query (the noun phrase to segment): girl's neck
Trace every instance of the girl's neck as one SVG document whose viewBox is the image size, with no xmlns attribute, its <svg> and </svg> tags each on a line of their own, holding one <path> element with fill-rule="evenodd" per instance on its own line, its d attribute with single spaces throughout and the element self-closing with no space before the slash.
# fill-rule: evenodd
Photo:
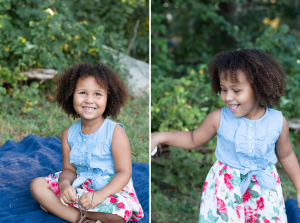
<svg viewBox="0 0 300 223">
<path fill-rule="evenodd" d="M 256 106 L 253 110 L 252 108 L 252 111 L 245 116 L 243 117 L 250 120 L 256 120 L 261 118 L 265 115 L 266 109 L 266 108 L 260 105 Z"/>
<path fill-rule="evenodd" d="M 91 120 L 81 119 L 81 130 L 82 134 L 88 135 L 92 134 L 98 130 L 103 123 L 105 119 L 105 118 L 101 117 L 103 116 L 100 117 L 95 120 Z"/>
</svg>

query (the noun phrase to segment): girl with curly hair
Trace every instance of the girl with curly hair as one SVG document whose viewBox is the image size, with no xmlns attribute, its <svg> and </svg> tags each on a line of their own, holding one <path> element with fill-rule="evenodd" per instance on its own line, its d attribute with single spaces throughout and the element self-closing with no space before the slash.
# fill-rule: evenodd
<svg viewBox="0 0 300 223">
<path fill-rule="evenodd" d="M 261 50 L 251 49 L 243 49 L 221 53 L 215 56 L 209 65 L 208 71 L 211 77 L 212 89 L 215 94 L 219 94 L 226 106 L 209 113 L 201 125 L 193 131 L 187 132 L 161 132 L 152 135 L 151 144 L 152 151 L 160 143 L 166 144 L 185 149 L 193 149 L 206 143 L 217 135 L 217 143 L 215 154 L 217 160 L 211 168 L 205 180 L 200 209 L 200 222 L 234 222 L 238 223 L 253 222 L 275 223 L 287 221 L 285 206 L 280 180 L 275 165 L 278 159 L 294 185 L 298 196 L 298 206 L 300 210 L 300 170 L 298 161 L 293 151 L 290 141 L 288 123 L 280 111 L 268 107 L 274 105 L 279 105 L 280 99 L 284 92 L 286 75 L 281 65 L 271 56 Z"/>
<path fill-rule="evenodd" d="M 109 116 L 114 118 L 119 114 L 120 110 L 126 102 L 128 97 L 127 88 L 120 77 L 112 70 L 102 65 L 78 64 L 66 70 L 55 80 L 57 87 L 55 94 L 55 100 L 64 110 L 68 114 L 75 118 L 80 117 L 80 121 L 63 130 L 61 143 L 62 153 L 62 171 L 45 177 L 36 178 L 31 182 L 30 189 L 33 196 L 40 204 L 42 209 L 55 215 L 69 222 L 99 222 L 110 222 L 117 223 L 140 220 L 143 216 L 143 211 L 134 191 L 131 177 L 132 171 L 131 152 L 128 138 L 123 125 L 106 118 Z"/>
</svg>

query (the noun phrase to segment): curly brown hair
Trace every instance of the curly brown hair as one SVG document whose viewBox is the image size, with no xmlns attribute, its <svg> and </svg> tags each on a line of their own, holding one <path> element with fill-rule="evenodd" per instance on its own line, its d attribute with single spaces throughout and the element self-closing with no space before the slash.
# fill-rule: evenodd
<svg viewBox="0 0 300 223">
<path fill-rule="evenodd" d="M 103 65 L 93 65 L 85 63 L 80 63 L 69 68 L 65 70 L 53 80 L 57 86 L 55 93 L 55 100 L 58 105 L 62 107 L 65 112 L 69 115 L 73 116 L 74 119 L 78 117 L 78 115 L 75 110 L 73 106 L 73 95 L 77 82 L 80 78 L 84 78 L 92 76 L 96 79 L 97 83 L 107 91 L 107 101 L 106 108 L 103 114 L 104 119 L 109 116 L 115 118 L 120 112 L 122 106 L 127 102 L 128 98 L 127 86 L 125 85 L 123 81 L 114 71 Z"/>
<path fill-rule="evenodd" d="M 237 74 L 238 69 L 244 72 L 248 81 L 250 82 L 253 89 L 256 93 L 256 97 L 257 97 L 262 106 L 280 105 L 280 97 L 284 94 L 286 78 L 285 72 L 280 64 L 272 56 L 261 50 L 255 49 L 242 49 L 240 50 L 234 50 L 217 54 L 209 64 L 208 71 L 211 77 L 211 84 L 213 92 L 217 94 L 221 92 L 220 83 L 220 76 L 223 72 L 225 80 L 228 74 L 232 83 L 238 83 Z"/>
</svg>

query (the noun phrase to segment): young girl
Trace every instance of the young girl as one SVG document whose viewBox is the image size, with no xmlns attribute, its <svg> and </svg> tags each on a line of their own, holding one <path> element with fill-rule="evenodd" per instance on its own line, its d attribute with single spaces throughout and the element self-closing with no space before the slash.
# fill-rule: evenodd
<svg viewBox="0 0 300 223">
<path fill-rule="evenodd" d="M 112 121 L 106 117 L 116 117 L 127 100 L 128 96 L 126 86 L 114 71 L 102 65 L 79 64 L 71 67 L 63 72 L 56 81 L 57 87 L 55 99 L 68 115 L 81 118 L 81 121 L 74 124 L 64 130 L 61 141 L 63 165 L 61 171 L 46 177 L 40 177 L 33 180 L 30 186 L 31 194 L 40 204 L 42 209 L 55 215 L 69 222 L 90 222 L 117 223 L 140 220 L 143 216 L 143 211 L 135 193 L 131 178 L 132 169 L 130 145 L 123 125 Z"/>
<path fill-rule="evenodd" d="M 203 122 L 196 130 L 189 132 L 164 132 L 151 135 L 152 151 L 157 144 L 162 143 L 185 149 L 193 149 L 206 143 L 217 135 L 217 145 L 215 153 L 217 160 L 211 168 L 205 182 L 201 202 L 199 222 L 212 222 L 216 223 L 225 222 L 273 223 L 287 222 L 285 207 L 280 180 L 275 165 L 278 159 L 287 174 L 296 188 L 299 208 L 300 208 L 300 170 L 298 161 L 290 144 L 288 123 L 279 111 L 267 108 L 272 105 L 279 105 L 280 97 L 284 91 L 285 74 L 281 66 L 274 58 L 262 51 L 253 49 L 242 49 L 219 54 L 210 62 L 208 71 L 212 79 L 212 89 L 214 93 L 220 93 L 222 101 L 227 106 L 210 112 Z"/>
</svg>

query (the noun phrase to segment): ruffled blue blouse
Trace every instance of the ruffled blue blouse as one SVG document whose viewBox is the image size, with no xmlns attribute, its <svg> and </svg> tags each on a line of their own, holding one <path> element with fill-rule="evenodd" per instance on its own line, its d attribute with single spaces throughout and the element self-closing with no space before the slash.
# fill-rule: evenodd
<svg viewBox="0 0 300 223">
<path fill-rule="evenodd" d="M 255 175 L 257 180 L 261 187 L 268 189 L 276 189 L 276 182 L 274 177 L 269 172 L 265 170 L 269 165 L 277 163 L 277 158 L 275 152 L 275 144 L 281 134 L 283 121 L 283 117 L 281 112 L 267 107 L 264 116 L 256 120 L 250 120 L 243 117 L 238 118 L 234 117 L 229 108 L 223 107 L 221 110 L 221 119 L 219 128 L 217 132 L 217 146 L 215 152 L 216 158 L 223 163 L 233 168 L 239 169 L 242 174 L 246 174 L 249 173 L 247 177 L 242 181 L 240 186 L 241 196 L 245 193 L 250 184 L 253 175 Z"/>
<path fill-rule="evenodd" d="M 115 175 L 113 158 L 111 152 L 111 147 L 112 137 L 114 129 L 117 124 L 121 126 L 125 130 L 123 125 L 114 122 L 106 118 L 98 130 L 92 134 L 86 135 L 81 132 L 81 121 L 74 124 L 70 126 L 68 133 L 67 138 L 69 145 L 71 149 L 70 156 L 70 162 L 77 168 L 76 173 L 80 176 L 73 182 L 72 186 L 76 188 L 81 184 L 85 182 L 87 179 L 91 179 L 94 187 L 98 190 L 102 188 L 108 184 L 108 182 L 104 176 L 111 175 Z"/>
</svg>

